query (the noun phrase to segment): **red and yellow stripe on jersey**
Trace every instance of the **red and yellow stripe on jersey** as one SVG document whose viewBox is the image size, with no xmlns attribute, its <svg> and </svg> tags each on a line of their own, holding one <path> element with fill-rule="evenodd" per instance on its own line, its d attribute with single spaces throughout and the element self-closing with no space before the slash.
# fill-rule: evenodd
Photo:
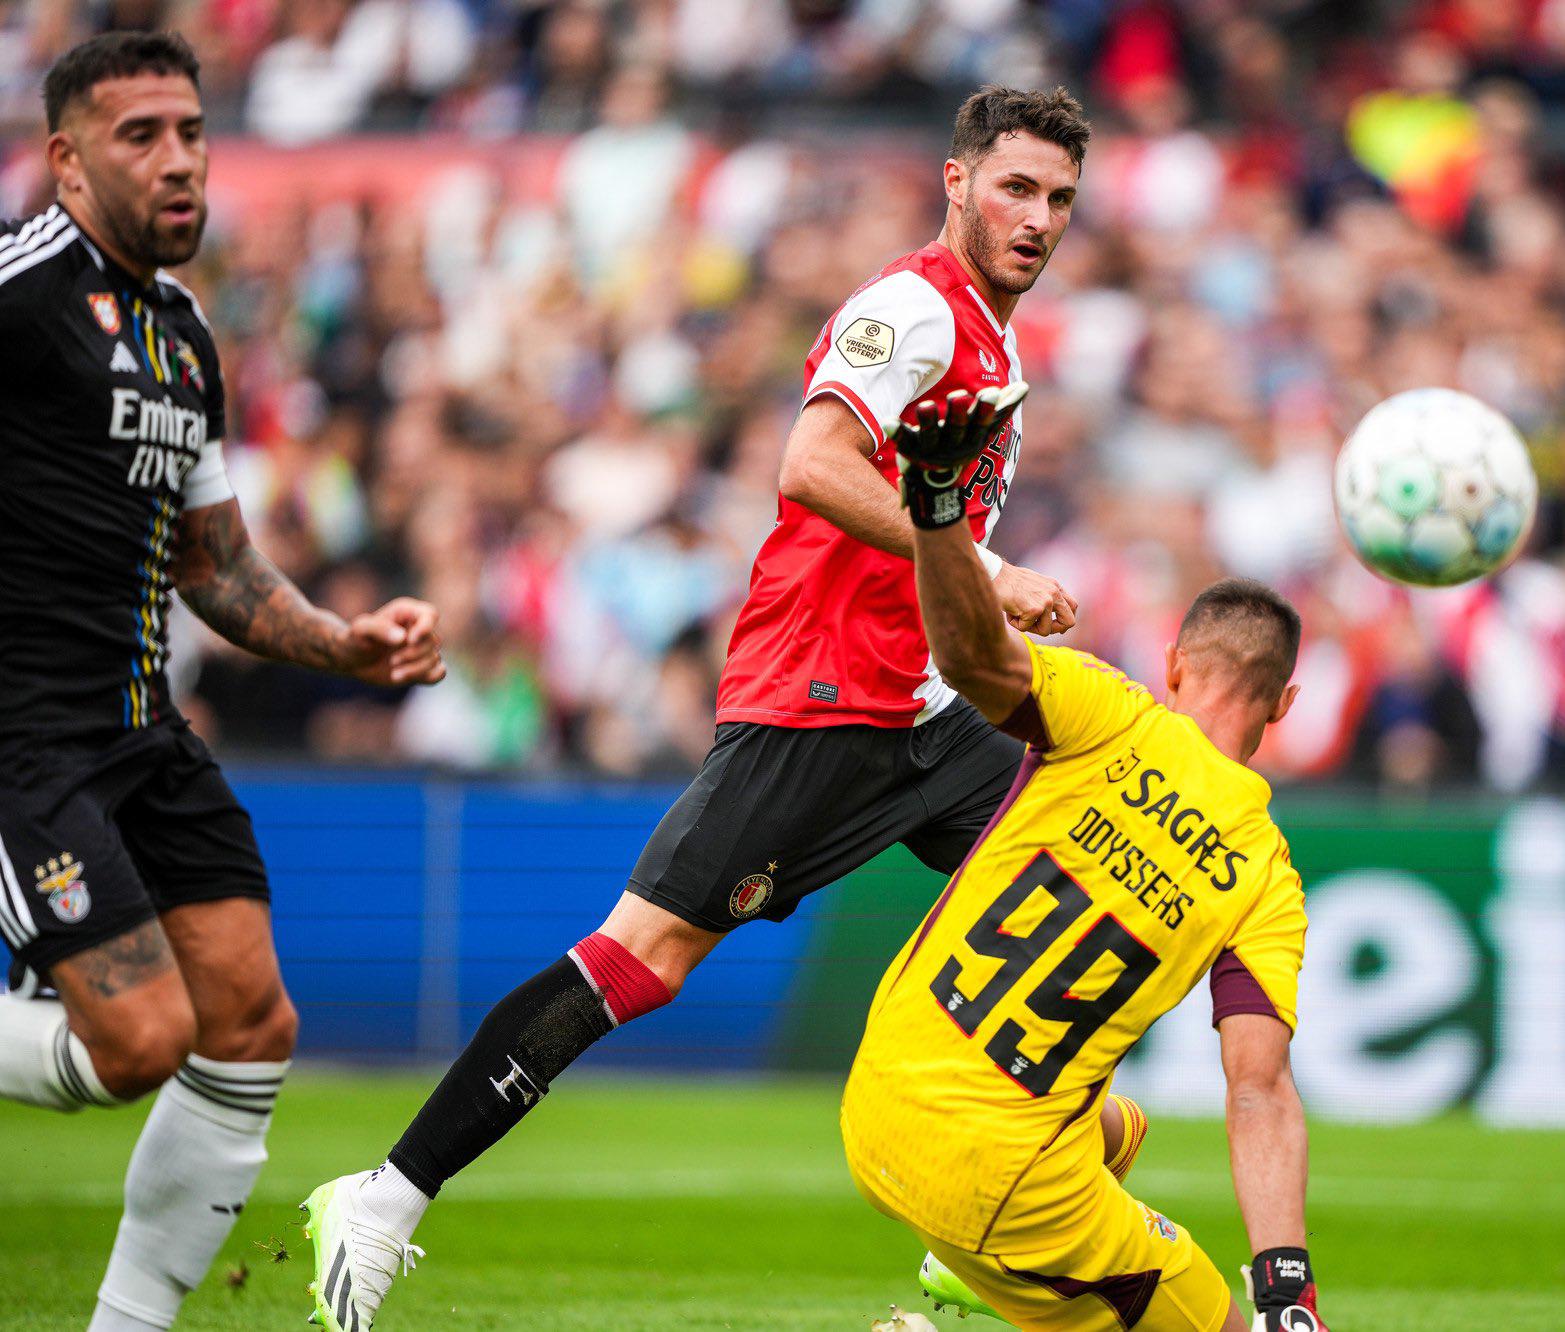
<svg viewBox="0 0 1565 1332">
<path fill-rule="evenodd" d="M 843 1128 L 849 1163 L 861 1186 L 877 1205 L 928 1234 L 968 1251 L 1034 1251 L 1051 1235 L 1067 1249 L 1103 1163 L 1096 1114 L 1119 1059 L 1149 1027 L 1212 971 L 1217 1014 L 1269 1011 L 1293 1027 L 1305 928 L 1302 886 L 1267 807 L 1271 791 L 1259 775 L 1217 751 L 1192 720 L 1156 704 L 1145 688 L 1088 654 L 1033 644 L 1033 692 L 1041 727 L 1005 806 L 880 984 L 843 1100 Z"/>
</svg>

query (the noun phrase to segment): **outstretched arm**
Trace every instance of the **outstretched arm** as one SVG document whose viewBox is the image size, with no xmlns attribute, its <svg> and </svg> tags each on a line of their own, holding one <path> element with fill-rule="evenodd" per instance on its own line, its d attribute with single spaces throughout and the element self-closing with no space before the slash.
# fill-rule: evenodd
<svg viewBox="0 0 1565 1332">
<path fill-rule="evenodd" d="M 930 399 L 918 404 L 918 424 L 897 423 L 889 434 L 898 449 L 902 499 L 911 523 L 918 601 L 931 654 L 942 675 L 995 725 L 1004 725 L 1032 690 L 1032 658 L 1024 641 L 1010 626 L 1032 628 L 1042 622 L 1039 632 L 1063 631 L 1074 624 L 1075 601 L 1050 579 L 1046 595 L 1024 623 L 1003 604 L 969 537 L 959 480 L 964 465 L 998 435 L 1028 390 L 1022 383 L 974 397 L 965 393 L 950 394 L 944 406 Z"/>
<path fill-rule="evenodd" d="M 1316 1312 L 1316 1290 L 1306 1244 L 1305 1210 L 1308 1146 L 1303 1108 L 1291 1074 L 1288 1052 L 1291 1031 L 1281 1019 L 1257 1013 L 1237 1013 L 1219 1020 L 1221 1051 L 1227 1086 L 1227 1122 L 1233 1182 L 1254 1257 L 1246 1273 L 1257 1312 L 1255 1329 L 1325 1329 Z M 1310 1317 L 1289 1315 L 1295 1309 L 1308 1310 Z"/>
<path fill-rule="evenodd" d="M 390 685 L 433 683 L 444 677 L 434 607 L 409 598 L 397 598 L 375 612 L 348 621 L 313 604 L 252 544 L 237 502 L 231 499 L 185 512 L 172 574 L 177 591 L 189 608 L 225 639 L 260 656 L 321 670 L 353 675 L 369 682 Z"/>
<path fill-rule="evenodd" d="M 1291 1031 L 1280 1019 L 1259 1014 L 1239 1013 L 1222 1019 L 1219 1025 L 1222 1057 L 1227 1083 L 1227 1124 L 1234 1187 L 1253 1251 L 1305 1245 L 1304 1209 L 1307 1168 L 1307 1135 L 1302 1105 L 1292 1078 L 1288 1054 Z"/>
<path fill-rule="evenodd" d="M 993 585 L 965 531 L 965 522 L 931 530 L 914 526 L 913 535 L 917 596 L 931 655 L 942 676 L 995 725 L 1004 723 L 1031 692 L 1033 662 L 1021 635 L 1010 627 Z"/>
</svg>

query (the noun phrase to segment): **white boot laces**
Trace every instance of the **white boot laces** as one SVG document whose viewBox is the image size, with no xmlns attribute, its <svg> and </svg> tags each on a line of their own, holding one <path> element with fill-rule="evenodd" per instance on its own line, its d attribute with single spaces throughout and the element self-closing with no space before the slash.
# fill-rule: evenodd
<svg viewBox="0 0 1565 1332">
<path fill-rule="evenodd" d="M 416 1268 L 416 1259 L 426 1255 L 419 1246 L 403 1241 L 392 1233 L 354 1218 L 349 1223 L 349 1230 L 355 1242 L 356 1251 L 362 1260 L 354 1274 L 357 1280 L 374 1299 L 376 1312 L 387 1293 L 400 1265 L 402 1276 Z"/>
</svg>

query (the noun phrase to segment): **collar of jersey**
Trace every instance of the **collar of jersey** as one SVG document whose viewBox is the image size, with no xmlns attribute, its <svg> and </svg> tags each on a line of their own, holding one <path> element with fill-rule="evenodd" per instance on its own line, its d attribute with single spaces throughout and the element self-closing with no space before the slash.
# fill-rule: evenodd
<svg viewBox="0 0 1565 1332">
<path fill-rule="evenodd" d="M 949 248 L 938 241 L 933 241 L 928 247 L 949 271 L 951 276 L 961 287 L 965 287 L 971 291 L 1003 336 L 1006 326 L 992 306 L 979 290 L 971 276 Z"/>
<path fill-rule="evenodd" d="M 73 218 L 73 224 L 77 227 L 78 238 L 105 276 L 129 293 L 146 297 L 155 297 L 161 294 L 159 282 L 155 275 L 151 283 L 145 284 L 121 265 L 89 236 Z"/>
<path fill-rule="evenodd" d="M 1168 710 L 1170 715 L 1187 724 L 1209 749 L 1223 764 L 1228 766 L 1239 780 L 1253 789 L 1262 799 L 1263 804 L 1269 805 L 1272 793 L 1269 783 L 1260 773 L 1219 750 L 1204 733 L 1194 719 L 1187 715 Z"/>
</svg>

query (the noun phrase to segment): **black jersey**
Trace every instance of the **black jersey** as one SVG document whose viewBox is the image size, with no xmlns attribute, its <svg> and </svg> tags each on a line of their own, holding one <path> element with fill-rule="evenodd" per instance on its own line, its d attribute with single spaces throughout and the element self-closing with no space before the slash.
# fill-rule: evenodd
<svg viewBox="0 0 1565 1332">
<path fill-rule="evenodd" d="M 230 497 L 221 459 L 225 401 L 214 342 L 192 293 L 162 273 L 147 287 L 103 254 L 57 205 L 29 220 L 0 224 L 0 571 L 0 741 L 97 740 L 147 728 L 173 716 L 164 669 L 171 552 L 183 510 Z"/>
</svg>

